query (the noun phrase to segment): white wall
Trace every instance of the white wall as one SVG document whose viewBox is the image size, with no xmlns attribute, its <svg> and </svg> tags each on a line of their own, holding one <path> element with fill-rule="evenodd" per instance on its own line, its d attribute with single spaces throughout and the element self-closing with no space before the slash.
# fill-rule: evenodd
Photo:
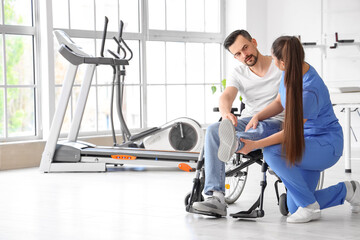
<svg viewBox="0 0 360 240">
<path fill-rule="evenodd" d="M 247 12 L 246 5 L 246 0 L 229 0 L 225 1 L 226 6 L 225 25 L 225 37 L 235 30 L 240 29 L 246 29 L 246 20 Z M 225 60 L 224 58 L 225 64 L 225 78 L 229 75 L 234 67 L 238 63 L 229 52 L 226 51 L 225 54 Z"/>
<path fill-rule="evenodd" d="M 266 22 L 267 18 L 267 0 L 226 0 L 226 36 L 235 30 L 242 29 L 248 30 L 254 39 L 258 40 L 258 48 L 261 53 L 265 52 L 266 50 L 267 28 L 266 24 L 258 24 Z M 234 67 L 239 64 L 239 61 L 235 59 L 229 52 L 225 52 L 225 77 L 228 77 L 231 73 Z M 239 107 L 239 101 L 234 101 L 233 107 Z M 235 99 L 239 99 L 239 95 L 238 97 Z M 257 6 L 262 6 L 258 8 Z"/>
<path fill-rule="evenodd" d="M 266 24 L 258 24 L 261 23 L 266 23 L 267 19 L 267 0 L 226 0 L 226 36 L 235 30 L 240 29 L 244 29 L 248 31 L 258 42 L 258 47 L 261 52 L 266 52 L 267 27 Z M 232 59 L 228 58 L 231 60 L 230 63 L 237 63 L 237 60 Z M 256 6 L 261 6 L 259 8 Z M 227 69 L 232 69 L 231 67 Z"/>
<path fill-rule="evenodd" d="M 272 42 L 278 37 L 282 35 L 301 35 L 301 40 L 304 42 L 314 42 L 321 43 L 321 15 L 322 17 L 321 8 L 321 1 L 307 0 L 297 0 L 293 1 L 283 0 L 271 0 L 268 5 L 267 14 L 267 35 L 268 37 L 267 48 L 270 52 Z"/>
<path fill-rule="evenodd" d="M 338 31 L 339 39 L 353 39 L 360 44 L 360 1 L 356 0 L 344 0 L 340 1 L 332 0 L 324 0 L 324 38 L 326 43 L 330 44 L 334 42 L 334 33 Z M 360 45 L 356 46 L 344 46 L 333 49 L 328 49 L 324 64 L 324 78 L 328 86 L 356 86 L 360 87 Z M 354 132 L 358 140 L 356 143 L 353 135 L 351 136 L 352 146 L 352 156 L 360 159 L 360 117 L 359 112 L 351 112 L 351 124 Z M 344 125 L 344 113 L 340 113 L 341 107 L 335 107 L 336 112 L 341 124 Z"/>
<path fill-rule="evenodd" d="M 360 45 L 356 46 L 347 46 L 334 49 L 329 48 L 335 41 L 335 32 L 338 32 L 341 39 L 355 39 L 356 42 L 360 42 L 360 1 L 356 0 L 344 0 L 340 1 L 336 0 L 273 0 L 269 1 L 261 0 L 247 0 L 247 15 L 246 19 L 247 23 L 246 27 L 253 36 L 259 42 L 259 50 L 264 54 L 271 55 L 271 44 L 278 36 L 285 35 L 300 35 L 302 42 L 314 42 L 324 47 L 310 48 L 305 47 L 306 57 L 306 61 L 315 67 L 328 86 L 339 85 L 360 86 Z M 358 141 L 357 143 L 352 135 L 352 147 L 353 157 L 360 158 L 360 115 L 356 112 L 352 112 L 352 126 Z M 334 110 L 342 125 L 344 126 L 344 114 L 340 112 L 342 108 L 334 106 Z"/>
<path fill-rule="evenodd" d="M 271 3 L 267 0 L 247 0 L 247 7 L 246 5 L 247 13 L 246 21 L 247 25 L 246 28 L 252 36 L 253 38 L 257 40 L 258 46 L 258 50 L 263 54 L 267 55 L 268 51 L 267 46 L 267 41 L 268 37 L 267 30 L 267 23 L 268 19 L 267 6 Z"/>
<path fill-rule="evenodd" d="M 268 54 L 271 54 L 271 46 L 273 41 L 278 37 L 282 35 L 293 35 L 300 36 L 302 42 L 315 42 L 318 44 L 322 44 L 322 16 L 321 1 L 305 0 L 288 1 L 284 0 L 272 0 L 267 9 L 268 14 L 267 29 L 267 46 Z M 321 75 L 322 73 L 322 50 L 319 48 L 305 48 L 306 56 L 306 61 L 313 65 Z"/>
</svg>

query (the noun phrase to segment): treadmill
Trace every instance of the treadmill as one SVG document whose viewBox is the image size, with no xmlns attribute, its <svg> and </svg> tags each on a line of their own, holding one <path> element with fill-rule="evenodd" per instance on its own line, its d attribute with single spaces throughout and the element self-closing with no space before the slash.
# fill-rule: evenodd
<svg viewBox="0 0 360 240">
<path fill-rule="evenodd" d="M 161 151 L 119 146 L 105 147 L 107 146 L 98 146 L 85 142 L 78 141 L 78 135 L 92 80 L 97 65 L 108 65 L 120 69 L 119 66 L 123 67 L 129 64 L 128 60 L 124 59 L 105 57 L 103 55 L 103 51 L 105 39 L 105 32 L 103 38 L 101 57 L 95 57 L 88 54 L 79 46 L 64 32 L 60 30 L 55 30 L 54 34 L 61 46 L 59 52 L 69 63 L 57 108 L 54 115 L 49 134 L 42 157 L 40 165 L 40 170 L 45 173 L 54 172 L 104 172 L 115 166 L 126 164 L 135 165 L 144 165 L 172 167 L 178 166 L 181 170 L 193 171 L 200 155 L 198 152 L 173 151 Z M 80 91 L 76 108 L 72 121 L 69 133 L 66 140 L 59 141 L 60 132 L 68 104 L 78 67 L 80 64 L 85 64 L 86 68 Z"/>
</svg>

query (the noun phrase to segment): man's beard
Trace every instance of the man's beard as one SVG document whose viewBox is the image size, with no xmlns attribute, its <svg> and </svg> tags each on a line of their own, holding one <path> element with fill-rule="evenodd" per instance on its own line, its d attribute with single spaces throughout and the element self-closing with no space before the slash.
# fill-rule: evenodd
<svg viewBox="0 0 360 240">
<path fill-rule="evenodd" d="M 258 51 L 256 57 L 255 55 L 251 55 L 246 58 L 249 58 L 249 61 L 252 57 L 254 59 L 253 62 L 254 63 L 248 64 L 245 60 L 245 65 L 249 66 L 247 67 L 252 67 L 253 66 L 257 63 L 258 57 Z"/>
</svg>

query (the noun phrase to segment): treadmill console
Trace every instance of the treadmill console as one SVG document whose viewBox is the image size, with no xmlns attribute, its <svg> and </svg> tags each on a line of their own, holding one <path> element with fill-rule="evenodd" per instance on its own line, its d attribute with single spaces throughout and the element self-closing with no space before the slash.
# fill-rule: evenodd
<svg viewBox="0 0 360 240">
<path fill-rule="evenodd" d="M 54 33 L 55 37 L 56 37 L 58 42 L 60 46 L 63 45 L 64 45 L 69 49 L 79 55 L 81 55 L 85 57 L 91 57 L 91 55 L 87 54 L 84 50 L 71 39 L 64 31 L 60 30 L 55 30 Z"/>
</svg>

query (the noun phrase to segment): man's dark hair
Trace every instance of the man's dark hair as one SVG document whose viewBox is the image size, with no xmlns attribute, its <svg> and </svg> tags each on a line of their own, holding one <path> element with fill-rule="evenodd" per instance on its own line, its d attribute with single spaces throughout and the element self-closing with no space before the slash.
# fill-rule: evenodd
<svg viewBox="0 0 360 240">
<path fill-rule="evenodd" d="M 250 34 L 245 30 L 235 30 L 229 35 L 228 35 L 223 44 L 224 48 L 228 50 L 229 52 L 229 47 L 233 44 L 239 35 L 243 36 L 246 39 L 250 41 L 252 40 L 252 38 Z"/>
</svg>

